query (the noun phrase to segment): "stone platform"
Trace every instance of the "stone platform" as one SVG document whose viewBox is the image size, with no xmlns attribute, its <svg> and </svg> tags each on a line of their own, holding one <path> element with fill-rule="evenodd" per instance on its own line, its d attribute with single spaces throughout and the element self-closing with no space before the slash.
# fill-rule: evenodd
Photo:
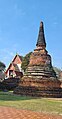
<svg viewBox="0 0 62 119">
<path fill-rule="evenodd" d="M 42 79 L 35 79 L 24 77 L 23 78 L 19 85 L 14 91 L 15 94 L 24 95 L 28 96 L 29 94 L 29 96 L 42 97 L 48 97 L 61 98 L 62 96 L 62 88 L 60 88 L 60 83 L 61 85 L 60 81 L 51 79 L 46 79 L 48 78 L 44 79 L 40 80 Z"/>
</svg>

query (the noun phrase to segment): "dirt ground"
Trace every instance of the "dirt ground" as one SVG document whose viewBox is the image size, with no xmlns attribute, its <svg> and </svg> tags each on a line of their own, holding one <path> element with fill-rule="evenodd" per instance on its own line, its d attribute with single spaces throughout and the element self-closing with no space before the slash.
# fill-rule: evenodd
<svg viewBox="0 0 62 119">
<path fill-rule="evenodd" d="M 47 114 L 39 113 L 26 110 L 15 109 L 15 108 L 10 107 L 6 107 L 0 106 L 0 119 L 62 119 L 62 116 L 57 115 Z"/>
</svg>

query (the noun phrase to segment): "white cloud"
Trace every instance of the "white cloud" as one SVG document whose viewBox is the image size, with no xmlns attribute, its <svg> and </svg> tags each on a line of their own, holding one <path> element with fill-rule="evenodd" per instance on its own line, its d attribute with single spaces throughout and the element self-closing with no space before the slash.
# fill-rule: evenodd
<svg viewBox="0 0 62 119">
<path fill-rule="evenodd" d="M 15 44 L 11 46 L 11 49 L 10 47 L 2 48 L 0 50 L 0 61 L 3 61 L 6 65 L 7 67 L 8 65 L 12 60 L 15 55 L 16 55 L 16 51 L 18 54 L 20 52 L 19 47 L 19 45 L 17 44 Z"/>
<path fill-rule="evenodd" d="M 3 48 L 5 49 L 1 49 L 0 52 L 0 60 L 2 61 L 7 65 L 15 55 L 15 49 L 14 48 L 8 49 L 10 48 Z"/>
</svg>

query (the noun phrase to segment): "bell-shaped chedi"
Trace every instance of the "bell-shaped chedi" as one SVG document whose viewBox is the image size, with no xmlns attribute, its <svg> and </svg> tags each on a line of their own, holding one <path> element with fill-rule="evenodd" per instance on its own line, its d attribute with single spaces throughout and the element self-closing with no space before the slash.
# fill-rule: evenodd
<svg viewBox="0 0 62 119">
<path fill-rule="evenodd" d="M 38 38 L 36 46 L 36 48 L 32 54 L 31 55 L 29 64 L 27 70 L 25 71 L 29 73 L 26 75 L 31 76 L 35 77 L 34 76 L 36 77 L 34 78 L 38 77 L 40 79 L 45 77 L 46 79 L 46 77 L 51 78 L 52 78 L 52 77 L 56 79 L 56 74 L 53 69 L 51 62 L 51 57 L 48 53 L 46 49 L 46 43 L 44 33 L 43 22 L 41 22 L 40 25 Z"/>
<path fill-rule="evenodd" d="M 14 91 L 14 93 L 22 95 L 38 96 L 53 97 L 61 97 L 62 95 L 62 89 L 60 87 L 61 84 L 59 80 L 57 79 L 55 71 L 53 69 L 51 61 L 51 57 L 48 53 L 46 49 L 46 43 L 44 33 L 43 22 L 41 22 L 40 25 L 38 39 L 36 45 L 36 49 L 34 49 L 34 50 L 30 57 L 30 61 L 27 69 L 26 70 L 26 71 L 19 85 Z"/>
</svg>

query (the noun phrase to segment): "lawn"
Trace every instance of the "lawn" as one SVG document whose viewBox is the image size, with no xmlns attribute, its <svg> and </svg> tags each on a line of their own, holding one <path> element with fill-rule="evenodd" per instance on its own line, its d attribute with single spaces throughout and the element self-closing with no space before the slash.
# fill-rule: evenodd
<svg viewBox="0 0 62 119">
<path fill-rule="evenodd" d="M 25 109 L 39 112 L 49 113 L 58 114 L 62 114 L 62 100 L 58 99 L 54 99 L 42 98 L 37 98 L 22 96 L 15 95 L 11 92 L 0 92 L 0 106 L 6 106 L 13 107 L 21 109 Z"/>
</svg>

